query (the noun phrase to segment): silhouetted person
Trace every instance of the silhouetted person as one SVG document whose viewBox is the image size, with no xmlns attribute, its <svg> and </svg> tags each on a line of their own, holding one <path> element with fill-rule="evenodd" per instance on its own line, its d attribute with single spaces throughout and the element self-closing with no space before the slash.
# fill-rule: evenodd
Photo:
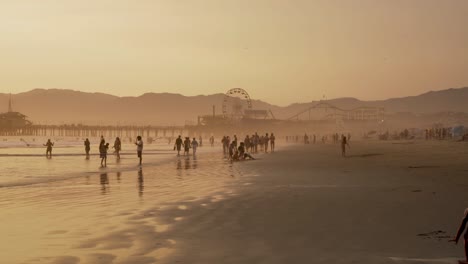
<svg viewBox="0 0 468 264">
<path fill-rule="evenodd" d="M 268 153 L 268 145 L 270 138 L 268 133 L 267 132 L 264 138 L 264 143 L 265 153 Z"/>
<path fill-rule="evenodd" d="M 113 148 L 115 149 L 115 153 L 117 157 L 117 159 L 120 159 L 121 143 L 120 138 L 118 137 L 116 137 Z"/>
<path fill-rule="evenodd" d="M 199 136 L 199 146 L 202 147 L 203 145 L 203 141 L 202 136 Z"/>
<path fill-rule="evenodd" d="M 46 157 L 51 158 L 52 156 L 52 147 L 54 146 L 54 142 L 53 144 L 49 138 L 48 141 L 43 145 L 46 146 Z"/>
<path fill-rule="evenodd" d="M 196 154 L 197 149 L 199 145 L 199 144 L 196 140 L 194 137 L 191 143 L 191 146 L 193 150 L 193 156 L 197 155 Z"/>
<path fill-rule="evenodd" d="M 101 166 L 104 167 L 108 166 L 107 165 L 107 152 L 109 147 L 109 143 L 105 143 L 105 142 L 103 139 L 101 142 L 99 151 L 100 151 L 101 162 Z"/>
<path fill-rule="evenodd" d="M 243 159 L 244 160 L 248 158 L 254 160 L 255 160 L 250 154 L 246 153 L 245 149 L 245 145 L 242 141 L 240 144 L 240 145 L 237 150 L 238 150 L 238 157 L 239 159 Z"/>
<path fill-rule="evenodd" d="M 89 158 L 90 146 L 90 142 L 88 138 L 86 138 L 86 140 L 84 142 L 86 157 L 88 160 Z"/>
<path fill-rule="evenodd" d="M 210 140 L 211 147 L 214 147 L 214 136 L 212 136 L 211 135 Z"/>
<path fill-rule="evenodd" d="M 137 136 L 137 142 L 136 140 L 135 144 L 137 147 L 137 155 L 139 159 L 139 165 L 142 165 L 142 159 L 143 143 L 142 138 L 141 136 Z"/>
<path fill-rule="evenodd" d="M 183 142 L 181 136 L 179 135 L 175 142 L 174 149 L 175 150 L 176 148 L 178 153 L 177 156 L 180 156 L 181 146 L 182 148 Z"/>
<path fill-rule="evenodd" d="M 189 151 L 191 146 L 191 143 L 189 137 L 186 137 L 184 143 L 183 142 L 184 148 L 184 156 L 187 155 L 189 155 Z"/>
<path fill-rule="evenodd" d="M 348 144 L 347 139 L 343 134 L 342 137 L 341 146 L 342 152 L 342 156 L 345 157 L 346 155 L 346 146 L 350 147 L 349 146 L 349 142 Z"/>
<path fill-rule="evenodd" d="M 224 135 L 221 141 L 221 142 L 223 146 L 223 152 L 225 155 L 228 151 L 229 145 L 227 139 L 226 135 L 225 137 Z"/>
<path fill-rule="evenodd" d="M 275 140 L 276 138 L 273 133 L 271 133 L 270 140 L 271 152 L 274 152 L 275 150 Z"/>
<path fill-rule="evenodd" d="M 464 231 L 465 231 L 464 238 L 464 242 L 465 256 L 467 263 L 468 261 L 468 229 L 465 230 L 468 220 L 468 208 L 467 208 L 464 213 L 464 216 L 462 220 L 461 224 L 459 228 L 456 237 L 453 239 L 449 241 L 454 242 L 456 243 L 454 244 L 458 244 L 458 242 L 463 232 Z"/>
<path fill-rule="evenodd" d="M 235 143 L 234 141 L 230 144 L 229 149 L 229 159 L 231 159 L 232 160 L 235 154 L 236 156 L 237 154 L 237 146 L 236 148 Z"/>
</svg>

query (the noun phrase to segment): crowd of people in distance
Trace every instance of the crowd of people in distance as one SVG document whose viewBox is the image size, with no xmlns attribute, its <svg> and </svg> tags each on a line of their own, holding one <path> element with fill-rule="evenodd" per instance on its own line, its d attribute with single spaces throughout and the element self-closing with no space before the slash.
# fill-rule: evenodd
<svg viewBox="0 0 468 264">
<path fill-rule="evenodd" d="M 237 135 L 234 135 L 232 140 L 230 136 L 223 136 L 221 143 L 223 147 L 223 152 L 230 160 L 235 161 L 250 159 L 252 160 L 256 159 L 249 153 L 257 153 L 261 152 L 268 153 L 268 151 L 273 152 L 275 151 L 275 146 L 276 138 L 274 133 L 267 133 L 264 135 L 259 135 L 257 132 L 251 135 L 246 135 L 243 141 L 239 142 Z"/>
<path fill-rule="evenodd" d="M 453 137 L 452 128 L 450 127 L 443 127 L 441 128 L 436 128 L 426 129 L 425 132 L 425 138 L 426 140 L 437 139 L 441 140 L 448 139 L 452 139 Z"/>
<path fill-rule="evenodd" d="M 293 136 L 286 136 L 285 138 L 286 142 L 291 143 L 315 144 L 320 140 L 320 142 L 324 144 L 326 143 L 330 143 L 337 144 L 342 142 L 343 137 L 345 137 L 348 142 L 351 140 L 351 135 L 349 132 L 346 137 L 343 133 L 341 136 L 337 133 L 325 134 L 323 135 L 319 138 L 319 136 L 315 134 L 308 135 L 307 133 L 302 136 L 297 135 Z"/>
<path fill-rule="evenodd" d="M 346 157 L 346 148 L 351 146 L 350 145 L 349 143 L 351 138 L 351 134 L 349 132 L 347 135 L 343 134 L 339 135 L 338 133 L 333 133 L 331 134 L 326 134 L 322 135 L 320 140 L 322 144 L 328 143 L 329 142 L 335 144 L 340 144 L 343 158 L 344 157 Z M 293 136 L 286 136 L 285 138 L 286 142 L 291 143 L 315 144 L 317 143 L 317 135 L 315 134 L 310 135 L 306 133 L 302 136 L 297 135 Z"/>
</svg>

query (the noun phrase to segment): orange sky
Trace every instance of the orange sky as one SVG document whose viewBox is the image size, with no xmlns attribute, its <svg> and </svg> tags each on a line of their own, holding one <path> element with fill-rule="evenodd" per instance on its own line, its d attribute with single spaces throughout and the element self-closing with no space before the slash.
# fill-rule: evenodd
<svg viewBox="0 0 468 264">
<path fill-rule="evenodd" d="M 191 95 L 221 93 L 233 87 L 243 87 L 255 98 L 282 105 L 319 99 L 324 95 L 328 98 L 350 96 L 362 99 L 380 99 L 418 94 L 430 90 L 468 86 L 468 0 L 458 0 L 218 0 L 0 0 L 0 92 L 22 92 L 37 88 L 63 88 L 120 95 L 139 95 L 146 92 L 170 92 Z"/>
</svg>

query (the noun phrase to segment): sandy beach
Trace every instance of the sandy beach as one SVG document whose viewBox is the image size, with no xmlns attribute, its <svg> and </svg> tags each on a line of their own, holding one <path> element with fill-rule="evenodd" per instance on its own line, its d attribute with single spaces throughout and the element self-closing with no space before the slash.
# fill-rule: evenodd
<svg viewBox="0 0 468 264">
<path fill-rule="evenodd" d="M 468 151 L 466 143 L 442 141 L 385 141 L 352 141 L 348 158 L 341 158 L 339 146 L 331 144 L 285 146 L 276 153 L 258 155 L 259 160 L 233 163 L 226 161 L 221 152 L 204 153 L 202 148 L 198 157 L 174 157 L 160 164 L 154 164 L 123 171 L 103 169 L 100 173 L 91 173 L 69 179 L 23 186 L 0 188 L 0 231 L 3 235 L 0 257 L 2 263 L 134 263 L 138 264 L 153 263 L 454 263 L 463 256 L 462 247 L 446 242 L 457 230 L 468 196 Z"/>
</svg>

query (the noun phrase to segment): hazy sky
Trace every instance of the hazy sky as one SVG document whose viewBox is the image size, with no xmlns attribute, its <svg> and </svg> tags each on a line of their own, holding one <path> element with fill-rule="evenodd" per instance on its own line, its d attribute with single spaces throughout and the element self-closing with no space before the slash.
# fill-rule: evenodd
<svg viewBox="0 0 468 264">
<path fill-rule="evenodd" d="M 468 86 L 468 0 L 229 0 L 0 0 L 0 92 L 22 92 L 37 88 L 63 88 L 120 95 L 139 95 L 146 92 L 169 92 L 190 95 L 222 93 L 232 87 L 243 87 L 255 98 L 282 105 L 319 99 L 324 95 L 328 98 L 351 96 L 363 99 L 377 99 L 418 94 L 430 90 Z"/>
</svg>

